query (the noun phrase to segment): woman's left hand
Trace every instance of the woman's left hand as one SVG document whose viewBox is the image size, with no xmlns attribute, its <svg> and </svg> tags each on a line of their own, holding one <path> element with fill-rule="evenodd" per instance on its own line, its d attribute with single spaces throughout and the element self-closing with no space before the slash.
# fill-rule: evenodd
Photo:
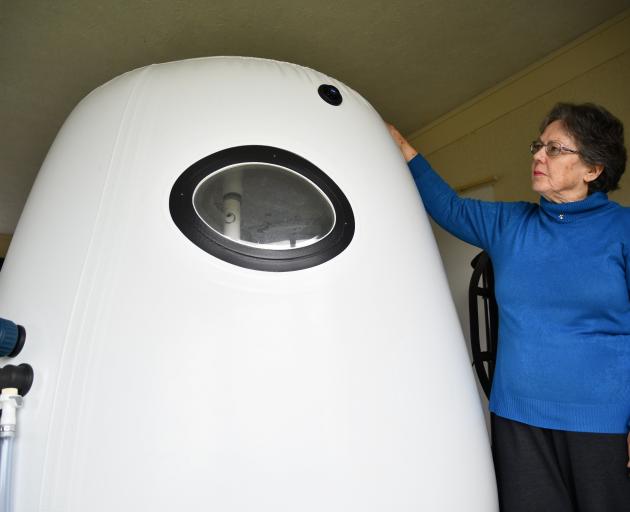
<svg viewBox="0 0 630 512">
<path fill-rule="evenodd" d="M 392 124 L 386 123 L 388 129 L 393 139 L 398 146 L 406 161 L 408 162 L 416 156 L 417 152 Z"/>
</svg>

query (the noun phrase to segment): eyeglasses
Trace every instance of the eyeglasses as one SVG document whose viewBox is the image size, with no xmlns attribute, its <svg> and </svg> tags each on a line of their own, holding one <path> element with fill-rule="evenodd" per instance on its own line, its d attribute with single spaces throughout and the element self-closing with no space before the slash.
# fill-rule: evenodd
<svg viewBox="0 0 630 512">
<path fill-rule="evenodd" d="M 560 143 L 555 141 L 551 141 L 546 144 L 542 143 L 539 139 L 530 143 L 530 151 L 533 156 L 541 150 L 544 147 L 547 155 L 553 157 L 558 156 L 564 153 L 578 154 L 580 152 L 578 150 L 572 149 L 564 146 Z"/>
</svg>

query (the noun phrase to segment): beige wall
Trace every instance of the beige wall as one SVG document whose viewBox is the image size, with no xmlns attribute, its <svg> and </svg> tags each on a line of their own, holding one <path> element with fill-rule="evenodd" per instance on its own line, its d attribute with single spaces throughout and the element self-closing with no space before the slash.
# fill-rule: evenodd
<svg viewBox="0 0 630 512">
<path fill-rule="evenodd" d="M 0 257 L 4 257 L 8 248 L 11 239 L 10 235 L 2 234 L 0 234 Z"/>
<path fill-rule="evenodd" d="M 552 106 L 559 101 L 600 103 L 621 119 L 626 127 L 626 146 L 630 143 L 630 9 L 605 24 L 462 106 L 409 136 L 410 141 L 427 156 L 433 165 L 452 186 L 461 187 L 496 176 L 494 191 L 497 200 L 538 200 L 530 189 L 530 156 L 528 150 L 529 143 L 537 137 L 539 123 Z M 612 194 L 611 198 L 625 205 L 630 205 L 630 170 L 621 182 L 622 189 Z"/>
</svg>

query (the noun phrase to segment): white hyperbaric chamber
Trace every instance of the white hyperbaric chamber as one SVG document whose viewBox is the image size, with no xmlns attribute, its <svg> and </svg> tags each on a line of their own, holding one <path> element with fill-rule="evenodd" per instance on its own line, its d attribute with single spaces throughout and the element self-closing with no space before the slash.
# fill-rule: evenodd
<svg viewBox="0 0 630 512">
<path fill-rule="evenodd" d="M 0 315 L 26 326 L 30 339 L 17 359 L 33 366 L 36 378 L 20 414 L 14 477 L 16 511 L 83 512 L 201 510 L 276 512 L 497 511 L 496 493 L 488 440 L 473 375 L 430 225 L 405 164 L 378 113 L 352 89 L 321 73 L 291 64 L 251 58 L 216 57 L 156 65 L 127 73 L 96 89 L 77 106 L 60 131 L 35 182 L 0 275 Z"/>
</svg>

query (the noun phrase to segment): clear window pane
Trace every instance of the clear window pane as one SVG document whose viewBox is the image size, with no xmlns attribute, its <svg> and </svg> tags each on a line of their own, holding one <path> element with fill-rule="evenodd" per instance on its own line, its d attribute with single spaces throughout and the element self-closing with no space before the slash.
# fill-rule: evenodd
<svg viewBox="0 0 630 512">
<path fill-rule="evenodd" d="M 315 243 L 330 233 L 335 223 L 335 214 L 332 204 L 319 188 L 305 178 L 287 168 L 265 163 L 243 163 L 223 169 L 212 174 L 198 185 L 193 195 L 193 205 L 198 216 L 212 229 L 219 234 L 239 243 L 264 249 L 285 249 L 305 247 Z"/>
</svg>

